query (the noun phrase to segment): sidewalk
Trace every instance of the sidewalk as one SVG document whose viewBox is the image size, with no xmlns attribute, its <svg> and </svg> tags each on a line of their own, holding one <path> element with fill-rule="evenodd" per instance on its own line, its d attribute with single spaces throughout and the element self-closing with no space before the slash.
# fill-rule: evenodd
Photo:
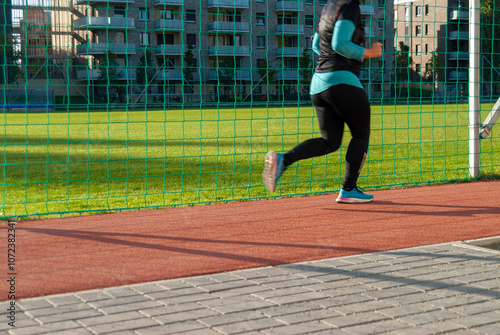
<svg viewBox="0 0 500 335">
<path fill-rule="evenodd" d="M 500 252 L 459 242 L 447 243 L 356 255 L 198 276 L 25 299 L 17 302 L 15 328 L 10 327 L 5 314 L 10 302 L 0 302 L 0 308 L 3 312 L 0 334 L 185 334 L 321 334 L 424 334 L 447 333 L 496 335 L 500 333 Z"/>
</svg>

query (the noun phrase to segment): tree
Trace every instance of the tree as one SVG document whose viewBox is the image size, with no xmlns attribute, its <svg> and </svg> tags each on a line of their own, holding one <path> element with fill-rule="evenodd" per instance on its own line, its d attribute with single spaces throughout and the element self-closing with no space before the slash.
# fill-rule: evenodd
<svg viewBox="0 0 500 335">
<path fill-rule="evenodd" d="M 139 60 L 139 65 L 136 70 L 136 77 L 137 83 L 143 87 L 149 86 L 147 92 L 150 92 L 149 84 L 155 75 L 156 73 L 156 69 L 152 54 L 150 50 L 146 50 Z"/>
<path fill-rule="evenodd" d="M 408 55 L 410 54 L 409 46 L 405 45 L 404 42 L 400 41 L 399 44 L 400 51 L 397 52 L 396 59 L 396 81 L 399 87 L 399 92 L 398 97 L 401 93 L 401 89 L 403 82 L 407 84 L 410 80 L 410 67 L 413 62 L 412 58 Z"/>
<path fill-rule="evenodd" d="M 425 73 L 428 80 L 432 83 L 433 96 L 436 96 L 435 91 L 439 82 L 443 81 L 444 70 L 441 64 L 441 56 L 436 50 L 426 64 Z"/>
<path fill-rule="evenodd" d="M 186 97 L 190 97 L 190 94 L 185 93 L 193 93 L 194 90 L 191 84 L 194 82 L 194 74 L 197 70 L 196 63 L 196 59 L 195 59 L 192 51 L 194 46 L 188 44 L 188 47 L 184 54 L 184 65 L 183 70 L 184 80 L 188 84 L 184 85 L 184 92 Z"/>
<path fill-rule="evenodd" d="M 5 64 L 0 71 L 0 83 L 12 84 L 13 83 L 22 76 L 23 72 L 20 64 L 21 58 L 21 51 L 15 46 L 19 44 L 11 35 L 6 37 L 6 41 L 0 41 L 0 53 L 1 63 Z"/>
<path fill-rule="evenodd" d="M 235 69 L 234 62 L 230 59 L 225 59 L 219 64 L 218 71 L 218 77 L 219 83 L 223 86 L 224 94 L 228 96 L 230 88 L 236 86 L 236 81 L 237 77 L 235 73 Z"/>
<path fill-rule="evenodd" d="M 300 83 L 302 84 L 303 88 L 306 92 L 306 95 L 308 91 L 309 93 L 309 85 L 311 81 L 312 77 L 312 60 L 309 53 L 307 48 L 305 48 L 299 60 L 299 65 Z"/>
<path fill-rule="evenodd" d="M 268 88 L 271 83 L 275 82 L 275 77 L 277 70 L 268 66 L 270 65 L 268 64 L 267 59 L 261 59 L 258 64 L 258 68 L 257 71 L 262 81 L 266 82 L 266 89 L 267 87 L 265 94 L 267 96 L 269 92 Z"/>
<path fill-rule="evenodd" d="M 96 83 L 98 87 L 98 91 L 97 95 L 99 99 L 109 102 L 116 96 L 122 101 L 124 93 L 124 87 L 120 83 L 120 79 L 124 77 L 118 69 L 119 63 L 118 65 L 117 56 L 113 53 L 108 51 L 105 56 L 101 61 L 99 65 L 99 75 L 97 79 Z"/>
</svg>

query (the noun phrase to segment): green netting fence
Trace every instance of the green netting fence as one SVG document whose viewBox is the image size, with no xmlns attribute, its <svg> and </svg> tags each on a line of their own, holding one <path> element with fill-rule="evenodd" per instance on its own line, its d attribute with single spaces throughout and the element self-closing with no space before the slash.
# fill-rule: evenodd
<svg viewBox="0 0 500 335">
<path fill-rule="evenodd" d="M 302 161 L 289 168 L 274 194 L 267 193 L 262 182 L 263 157 L 268 150 L 287 151 L 301 141 L 319 135 L 315 114 L 308 91 L 316 60 L 311 39 L 326 1 L 170 0 L 0 0 L 0 218 L 44 217 L 199 204 L 337 192 L 342 182 L 345 150 L 351 134 L 346 132 L 341 150 L 329 156 Z M 368 46 L 380 40 L 384 45 L 384 57 L 364 61 L 360 78 L 372 103 L 372 131 L 368 159 L 359 181 L 364 190 L 470 180 L 500 174 L 500 139 L 491 118 L 491 131 L 478 141 L 480 128 L 500 96 L 500 0 L 442 1 L 365 0 L 361 6 Z"/>
</svg>

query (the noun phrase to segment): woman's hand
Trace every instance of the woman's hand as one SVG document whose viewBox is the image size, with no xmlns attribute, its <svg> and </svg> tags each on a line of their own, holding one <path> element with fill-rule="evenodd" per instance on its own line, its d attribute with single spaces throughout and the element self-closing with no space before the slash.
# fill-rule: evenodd
<svg viewBox="0 0 500 335">
<path fill-rule="evenodd" d="M 373 58 L 380 57 L 382 54 L 382 44 L 378 42 L 373 44 L 372 45 L 369 49 L 365 49 L 363 60 L 367 58 Z"/>
</svg>

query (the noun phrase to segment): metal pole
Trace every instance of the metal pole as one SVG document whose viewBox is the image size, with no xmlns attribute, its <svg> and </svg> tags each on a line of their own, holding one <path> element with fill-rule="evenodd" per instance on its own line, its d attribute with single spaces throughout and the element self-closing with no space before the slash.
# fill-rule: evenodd
<svg viewBox="0 0 500 335">
<path fill-rule="evenodd" d="M 472 178 L 480 175 L 480 159 L 479 155 L 480 151 L 479 139 L 480 115 L 480 65 L 480 0 L 469 0 L 469 52 L 470 56 L 469 67 L 469 172 Z"/>
</svg>

